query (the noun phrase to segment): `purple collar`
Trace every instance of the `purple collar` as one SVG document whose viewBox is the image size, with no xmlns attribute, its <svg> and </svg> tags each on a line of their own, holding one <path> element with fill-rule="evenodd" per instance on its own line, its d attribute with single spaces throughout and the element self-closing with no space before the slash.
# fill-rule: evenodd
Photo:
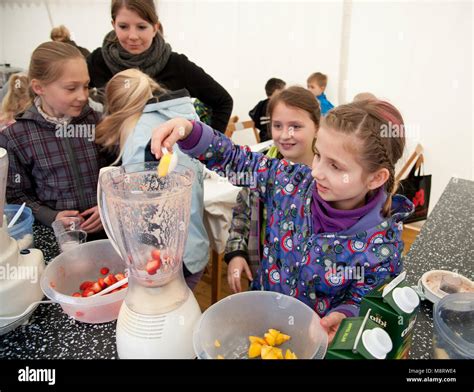
<svg viewBox="0 0 474 392">
<path fill-rule="evenodd" d="M 314 185 L 311 210 L 313 222 L 313 232 L 317 234 L 325 232 L 332 233 L 344 231 L 346 230 L 358 222 L 362 218 L 374 209 L 383 197 L 385 193 L 382 187 L 369 198 L 365 205 L 359 208 L 351 210 L 341 210 L 333 208 L 325 201 L 321 198 L 315 186 Z"/>
</svg>

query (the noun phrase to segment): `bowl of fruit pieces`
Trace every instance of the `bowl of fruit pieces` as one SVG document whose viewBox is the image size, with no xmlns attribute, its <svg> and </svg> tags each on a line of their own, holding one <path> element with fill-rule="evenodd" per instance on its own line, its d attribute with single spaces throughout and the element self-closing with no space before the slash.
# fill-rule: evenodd
<svg viewBox="0 0 474 392">
<path fill-rule="evenodd" d="M 327 334 L 321 326 L 319 317 L 312 309 L 302 302 L 292 297 L 280 293 L 265 291 L 248 291 L 229 296 L 213 305 L 204 312 L 194 328 L 193 342 L 195 354 L 201 359 L 322 359 L 326 353 L 328 338 Z"/>
<path fill-rule="evenodd" d="M 127 292 L 128 283 L 103 295 L 96 295 L 112 285 L 125 278 L 126 263 L 115 251 L 109 240 L 100 240 L 82 244 L 62 253 L 47 265 L 41 279 L 41 287 L 45 295 L 54 302 L 59 303 L 65 313 L 76 320 L 87 323 L 100 323 L 109 322 L 117 319 L 121 305 Z"/>
</svg>

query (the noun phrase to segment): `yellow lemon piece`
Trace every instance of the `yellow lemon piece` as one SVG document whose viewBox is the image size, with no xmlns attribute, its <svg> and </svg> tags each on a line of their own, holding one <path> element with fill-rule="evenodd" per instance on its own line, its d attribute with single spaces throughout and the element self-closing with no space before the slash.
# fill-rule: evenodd
<svg viewBox="0 0 474 392">
<path fill-rule="evenodd" d="M 295 353 L 291 352 L 291 350 L 289 349 L 287 349 L 285 355 L 285 359 L 297 359 L 297 357 Z"/>
<path fill-rule="evenodd" d="M 248 354 L 249 358 L 255 358 L 260 356 L 261 355 L 262 345 L 257 342 L 253 342 L 255 343 L 251 343 L 249 347 Z"/>
<path fill-rule="evenodd" d="M 161 158 L 157 169 L 159 177 L 163 177 L 167 175 L 174 170 L 177 164 L 177 155 L 172 152 L 170 153 L 167 149 L 163 147 L 162 150 L 163 154 Z"/>
<path fill-rule="evenodd" d="M 216 339 L 214 342 L 214 346 L 217 348 L 221 347 L 221 342 L 220 344 L 219 340 Z"/>
<path fill-rule="evenodd" d="M 172 155 L 170 154 L 166 154 L 161 157 L 158 167 L 158 175 L 159 177 L 163 177 L 167 175 L 171 161 Z"/>
<path fill-rule="evenodd" d="M 219 355 L 218 354 L 217 359 L 223 359 L 225 358 L 221 355 Z"/>
<path fill-rule="evenodd" d="M 249 336 L 249 339 L 250 343 L 259 343 L 261 345 L 265 345 L 267 344 L 265 340 L 263 338 L 256 336 Z"/>
</svg>

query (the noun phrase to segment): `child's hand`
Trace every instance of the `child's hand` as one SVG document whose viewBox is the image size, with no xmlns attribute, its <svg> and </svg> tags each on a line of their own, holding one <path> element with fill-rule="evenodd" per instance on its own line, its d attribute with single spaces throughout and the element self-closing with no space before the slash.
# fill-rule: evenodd
<svg viewBox="0 0 474 392">
<path fill-rule="evenodd" d="M 325 330 L 328 334 L 328 345 L 332 342 L 342 320 L 347 317 L 345 314 L 335 311 L 326 316 L 321 319 L 320 323 L 321 325 Z"/>
<path fill-rule="evenodd" d="M 151 143 L 151 151 L 158 160 L 163 155 L 161 150 L 162 146 L 166 147 L 170 151 L 172 151 L 172 147 L 178 140 L 185 139 L 191 132 L 193 127 L 191 122 L 182 118 L 175 118 L 164 123 L 153 131 Z"/>
<path fill-rule="evenodd" d="M 242 256 L 237 256 L 232 258 L 228 265 L 227 279 L 230 288 L 233 293 L 237 293 L 242 291 L 241 288 L 241 281 L 242 272 L 244 269 L 247 277 L 251 282 L 253 280 L 251 272 L 247 262 Z"/>
<path fill-rule="evenodd" d="M 78 217 L 79 213 L 79 211 L 75 210 L 66 210 L 58 212 L 55 218 L 55 220 L 57 220 L 72 217 Z"/>
<path fill-rule="evenodd" d="M 84 218 L 85 217 L 89 216 L 81 225 L 81 229 L 87 232 L 88 233 L 94 233 L 98 232 L 103 229 L 97 205 L 81 213 L 80 216 Z"/>
</svg>

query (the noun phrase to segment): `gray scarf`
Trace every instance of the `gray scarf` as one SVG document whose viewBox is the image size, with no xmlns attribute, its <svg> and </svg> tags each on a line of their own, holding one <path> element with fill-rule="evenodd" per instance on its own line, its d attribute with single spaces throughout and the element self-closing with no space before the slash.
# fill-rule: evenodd
<svg viewBox="0 0 474 392">
<path fill-rule="evenodd" d="M 126 51 L 120 44 L 116 36 L 115 31 L 111 31 L 106 36 L 103 42 L 102 49 L 102 54 L 105 62 L 114 75 L 117 73 L 130 68 L 136 68 L 153 78 L 166 66 L 172 51 L 171 46 L 166 42 L 159 32 L 155 36 L 150 47 L 144 52 L 140 54 L 132 54 Z"/>
</svg>

